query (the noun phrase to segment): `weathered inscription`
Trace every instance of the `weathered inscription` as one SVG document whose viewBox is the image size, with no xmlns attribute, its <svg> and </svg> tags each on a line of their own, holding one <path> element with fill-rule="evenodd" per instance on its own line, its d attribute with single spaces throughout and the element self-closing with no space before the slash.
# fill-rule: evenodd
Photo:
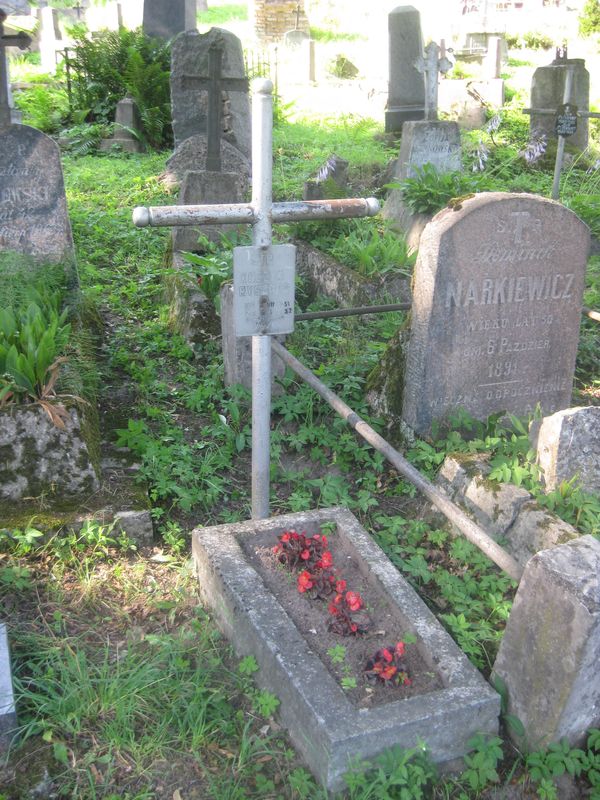
<svg viewBox="0 0 600 800">
<path fill-rule="evenodd" d="M 64 262 L 68 275 L 68 286 L 75 286 L 77 282 L 74 263 L 74 253 L 70 225 L 67 212 L 60 156 L 57 145 L 48 137 L 33 128 L 21 125 L 11 125 L 0 133 L 0 150 L 2 157 L 0 168 L 0 251 L 12 251 L 31 256 L 38 262 Z"/>
<path fill-rule="evenodd" d="M 415 274 L 413 313 L 422 323 L 412 328 L 407 365 L 403 416 L 416 430 L 427 430 L 433 420 L 461 406 L 480 419 L 500 410 L 523 415 L 541 404 L 545 413 L 567 406 L 570 398 L 578 336 L 589 232 L 577 217 L 559 204 L 529 195 L 507 195 L 495 194 L 481 195 L 464 202 L 462 211 L 442 211 L 424 232 Z"/>
</svg>

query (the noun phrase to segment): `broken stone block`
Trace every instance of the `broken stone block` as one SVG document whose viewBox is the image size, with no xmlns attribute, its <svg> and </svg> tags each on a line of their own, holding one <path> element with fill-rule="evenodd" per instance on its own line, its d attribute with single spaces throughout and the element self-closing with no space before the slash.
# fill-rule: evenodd
<svg viewBox="0 0 600 800">
<path fill-rule="evenodd" d="M 600 407 L 579 407 L 564 409 L 546 417 L 531 427 L 530 436 L 533 445 L 537 450 L 538 462 L 543 471 L 545 486 L 548 491 L 554 490 L 564 481 L 570 481 L 575 476 L 585 491 L 600 494 Z"/>
<path fill-rule="evenodd" d="M 600 679 L 598 668 L 600 661 L 600 542 L 592 536 L 583 536 L 574 541 L 540 552 L 528 562 L 515 599 L 493 671 L 506 685 L 508 692 L 508 712 L 520 719 L 526 732 L 521 739 L 509 728 L 518 745 L 534 750 L 565 737 L 572 746 L 582 744 L 588 728 L 600 726 Z"/>
<path fill-rule="evenodd" d="M 538 506 L 534 499 L 521 506 L 518 516 L 513 524 L 504 532 L 505 547 L 522 566 L 536 553 L 542 550 L 564 544 L 580 536 L 577 530 L 566 522 Z"/>
<path fill-rule="evenodd" d="M 149 510 L 131 510 L 118 512 L 114 515 L 115 529 L 122 532 L 138 546 L 148 546 L 153 544 L 153 531 L 152 518 Z"/>
<path fill-rule="evenodd" d="M 92 459 L 93 444 L 86 435 L 86 428 L 79 411 L 74 408 L 69 409 L 69 418 L 64 429 L 57 427 L 40 405 L 34 405 L 10 407 L 0 415 L 0 503 L 13 503 L 22 499 L 44 496 L 47 501 L 50 497 L 70 501 L 87 497 L 99 489 L 99 482 Z"/>
<path fill-rule="evenodd" d="M 503 547 L 523 566 L 538 551 L 565 543 L 580 536 L 578 531 L 572 526 L 539 506 L 528 491 L 515 485 L 490 480 L 487 476 L 490 470 L 488 463 L 480 454 L 461 454 L 447 457 L 440 470 L 436 483 L 443 488 L 451 499 L 460 506 L 493 538 L 502 540 Z M 436 524 L 445 525 L 445 519 L 436 514 Z"/>
</svg>

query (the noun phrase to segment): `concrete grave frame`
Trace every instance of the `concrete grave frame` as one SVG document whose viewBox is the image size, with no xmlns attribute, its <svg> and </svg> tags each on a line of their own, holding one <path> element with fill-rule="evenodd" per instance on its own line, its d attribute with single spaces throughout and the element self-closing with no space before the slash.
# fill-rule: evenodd
<svg viewBox="0 0 600 800">
<path fill-rule="evenodd" d="M 468 751 L 467 742 L 476 732 L 497 734 L 500 699 L 464 655 L 421 600 L 350 512 L 342 508 L 331 508 L 267 519 L 195 529 L 192 535 L 193 554 L 202 597 L 212 609 L 221 630 L 231 640 L 239 656 L 253 654 L 260 667 L 256 680 L 281 700 L 280 717 L 294 743 L 315 775 L 330 790 L 336 791 L 344 786 L 342 778 L 353 758 L 372 758 L 392 746 L 413 747 L 424 739 L 435 762 L 442 764 L 461 757 Z M 249 563 L 239 541 L 267 532 L 275 538 L 289 528 L 314 534 L 327 522 L 334 522 L 339 537 L 352 550 L 366 578 L 399 609 L 406 621 L 406 628 L 415 634 L 420 653 L 440 678 L 445 688 L 371 709 L 356 709 Z"/>
</svg>

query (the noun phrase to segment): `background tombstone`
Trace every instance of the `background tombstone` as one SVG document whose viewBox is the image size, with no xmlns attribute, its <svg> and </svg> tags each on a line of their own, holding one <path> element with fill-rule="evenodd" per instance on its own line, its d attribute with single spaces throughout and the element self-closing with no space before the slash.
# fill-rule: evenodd
<svg viewBox="0 0 600 800">
<path fill-rule="evenodd" d="M 115 115 L 115 126 L 113 134 L 110 138 L 102 141 L 100 148 L 102 150 L 110 150 L 113 144 L 119 145 L 123 151 L 136 153 L 142 150 L 142 144 L 139 137 L 142 129 L 142 125 L 138 108 L 132 97 L 126 96 L 117 103 Z"/>
<path fill-rule="evenodd" d="M 414 64 L 422 55 L 423 49 L 419 11 L 412 6 L 401 6 L 394 9 L 388 16 L 389 44 L 389 76 L 387 108 L 385 114 L 385 132 L 397 132 L 402 130 L 402 126 L 405 121 L 423 119 L 425 112 L 425 85 L 423 76 Z"/>
<path fill-rule="evenodd" d="M 168 40 L 180 33 L 196 29 L 196 0 L 144 0 L 143 19 L 143 30 L 147 35 Z"/>
<path fill-rule="evenodd" d="M 539 67 L 535 70 L 532 80 L 531 89 L 531 109 L 553 109 L 562 105 L 567 72 L 570 67 L 573 71 L 573 84 L 571 94 L 571 102 L 575 104 L 579 111 L 589 111 L 589 99 L 590 77 L 583 59 L 568 59 L 556 58 L 550 65 Z M 531 113 L 530 120 L 530 133 L 544 133 L 550 139 L 556 139 L 555 120 L 553 116 Z M 579 117 L 576 133 L 569 137 L 569 143 L 580 150 L 586 149 L 588 142 L 589 122 L 586 117 Z"/>
<path fill-rule="evenodd" d="M 64 264 L 69 288 L 74 288 L 77 284 L 74 250 L 70 223 L 67 210 L 62 170 L 58 146 L 51 138 L 31 127 L 20 125 L 10 125 L 0 130 L 0 151 L 3 155 L 0 171 L 0 253 L 15 253 L 32 257 L 32 261 Z"/>
<path fill-rule="evenodd" d="M 418 433 L 428 432 L 433 421 L 442 419 L 460 406 L 479 420 L 502 410 L 521 416 L 533 411 L 539 402 L 545 414 L 570 406 L 580 323 L 584 282 L 590 237 L 588 228 L 577 216 L 557 202 L 526 194 L 483 193 L 439 213 L 424 231 L 414 275 L 411 332 L 404 379 L 403 421 Z"/>
<path fill-rule="evenodd" d="M 223 124 L 223 137 L 242 152 L 249 159 L 251 150 L 250 107 L 247 84 L 245 89 L 227 90 L 227 83 L 245 81 L 246 77 L 241 41 L 233 34 L 220 28 L 213 28 L 207 33 L 202 35 L 195 31 L 180 34 L 173 43 L 171 66 L 171 94 L 174 138 L 176 147 L 195 134 L 207 134 L 208 106 L 209 48 L 213 46 L 222 50 L 221 72 L 224 101 L 223 112 L 221 116 Z"/>
<path fill-rule="evenodd" d="M 186 139 L 166 162 L 166 170 L 163 176 L 166 185 L 172 188 L 181 184 L 186 173 L 191 170 L 206 170 L 207 144 L 207 136 L 199 134 Z M 228 142 L 221 139 L 220 145 L 221 153 L 221 163 L 223 172 L 237 173 L 239 177 L 244 179 L 247 186 L 250 173 L 250 161 L 238 149 Z"/>
<path fill-rule="evenodd" d="M 60 28 L 58 10 L 47 6 L 39 9 L 38 16 L 40 28 L 39 39 L 39 45 L 42 69 L 47 72 L 53 75 L 56 70 L 57 62 L 57 51 L 62 50 L 65 46 Z"/>
</svg>

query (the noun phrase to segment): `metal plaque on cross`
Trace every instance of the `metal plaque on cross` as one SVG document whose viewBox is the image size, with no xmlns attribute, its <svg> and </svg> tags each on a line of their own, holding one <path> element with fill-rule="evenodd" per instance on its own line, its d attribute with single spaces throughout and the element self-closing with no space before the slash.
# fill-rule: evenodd
<svg viewBox="0 0 600 800">
<path fill-rule="evenodd" d="M 555 132 L 557 136 L 563 136 L 567 137 L 575 134 L 577 130 L 578 112 L 578 108 L 575 104 L 569 103 L 564 103 L 557 108 L 555 127 Z"/>
<path fill-rule="evenodd" d="M 233 305 L 235 336 L 274 335 L 291 333 L 294 328 L 294 305 L 296 249 L 294 245 L 285 244 L 266 247 L 235 247 L 233 253 L 233 280 L 234 300 Z"/>
</svg>

